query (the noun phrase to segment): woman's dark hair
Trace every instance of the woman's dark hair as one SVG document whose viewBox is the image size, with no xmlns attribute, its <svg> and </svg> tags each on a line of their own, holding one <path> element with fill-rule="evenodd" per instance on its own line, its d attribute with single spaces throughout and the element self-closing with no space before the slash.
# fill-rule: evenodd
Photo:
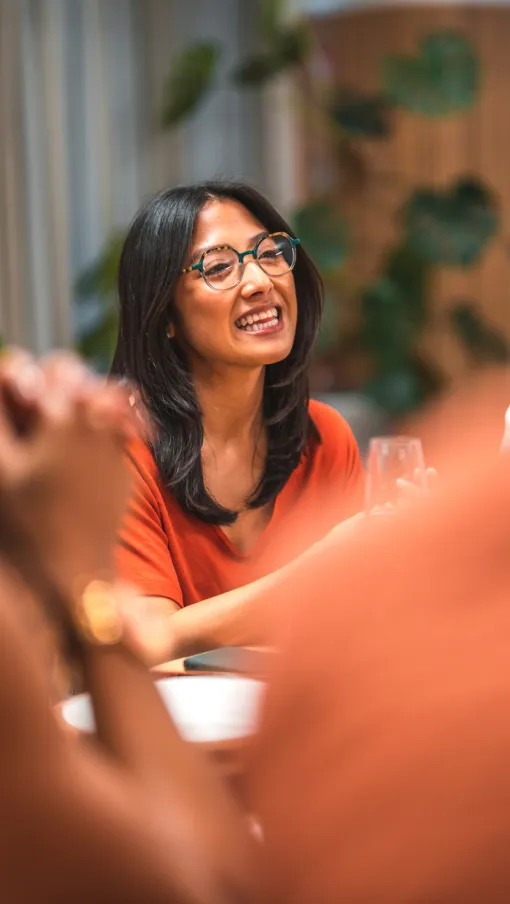
<svg viewBox="0 0 510 904">
<path fill-rule="evenodd" d="M 135 218 L 124 245 L 119 272 L 120 323 L 117 345 L 111 370 L 114 375 L 128 378 L 138 385 L 143 399 L 156 424 L 156 438 L 153 442 L 153 450 L 163 483 L 187 512 L 208 523 L 232 524 L 238 514 L 219 505 L 205 488 L 201 460 L 203 437 L 202 416 L 185 357 L 176 340 L 170 341 L 167 335 L 169 324 L 175 319 L 174 291 L 191 246 L 193 233 L 198 214 L 209 201 L 227 199 L 238 201 L 270 232 L 283 231 L 293 235 L 287 223 L 255 189 L 243 184 L 220 182 L 207 182 L 163 191 L 147 203 Z M 298 306 L 296 334 L 292 349 L 287 359 L 266 367 L 262 417 L 267 430 L 267 460 L 260 481 L 248 503 L 251 508 L 261 507 L 276 498 L 312 442 L 321 440 L 308 412 L 309 393 L 307 369 L 320 322 L 323 298 L 322 281 L 315 267 L 299 245 L 294 273 Z"/>
</svg>

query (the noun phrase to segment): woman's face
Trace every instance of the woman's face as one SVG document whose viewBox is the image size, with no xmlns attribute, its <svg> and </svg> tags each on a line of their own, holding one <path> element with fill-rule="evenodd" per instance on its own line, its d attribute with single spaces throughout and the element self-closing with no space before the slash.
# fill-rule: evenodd
<svg viewBox="0 0 510 904">
<path fill-rule="evenodd" d="M 181 275 L 175 292 L 176 322 L 170 325 L 170 335 L 174 334 L 186 351 L 192 365 L 194 357 L 210 363 L 246 367 L 259 367 L 281 361 L 289 355 L 294 341 L 297 318 L 297 303 L 294 279 L 292 272 L 276 277 L 267 275 L 250 255 L 244 259 L 244 269 L 241 280 L 234 288 L 218 290 L 209 287 L 198 270 Z M 239 203 L 231 199 L 209 202 L 198 215 L 187 267 L 199 261 L 202 253 L 207 249 L 222 245 L 228 245 L 240 252 L 252 249 L 262 234 L 268 231 Z M 255 323 L 257 328 L 245 329 Z"/>
</svg>

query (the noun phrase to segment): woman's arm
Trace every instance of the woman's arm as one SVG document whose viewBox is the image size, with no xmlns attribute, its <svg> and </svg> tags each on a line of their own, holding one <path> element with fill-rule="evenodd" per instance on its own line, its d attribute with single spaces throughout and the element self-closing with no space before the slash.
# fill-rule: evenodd
<svg viewBox="0 0 510 904">
<path fill-rule="evenodd" d="M 201 652 L 223 646 L 247 646 L 271 643 L 273 619 L 278 617 L 279 609 L 278 600 L 281 595 L 285 596 L 288 587 L 295 586 L 296 577 L 307 572 L 311 559 L 332 543 L 341 542 L 342 537 L 354 530 L 363 516 L 359 515 L 341 523 L 327 535 L 290 563 L 262 578 L 241 587 L 182 608 L 174 601 L 163 598 L 141 598 L 130 603 L 126 614 L 137 632 L 143 637 L 148 636 L 152 664 Z"/>
</svg>

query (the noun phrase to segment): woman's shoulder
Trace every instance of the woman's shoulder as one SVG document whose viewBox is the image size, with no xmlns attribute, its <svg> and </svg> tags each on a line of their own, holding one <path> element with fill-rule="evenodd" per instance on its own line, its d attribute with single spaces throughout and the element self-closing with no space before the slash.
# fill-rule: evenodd
<svg viewBox="0 0 510 904">
<path fill-rule="evenodd" d="M 163 482 L 149 440 L 140 435 L 129 442 L 126 448 L 126 457 L 130 481 L 130 491 L 131 499 L 144 500 L 161 513 L 173 511 L 174 507 L 174 500 L 172 494 L 168 491 Z"/>
<path fill-rule="evenodd" d="M 312 400 L 309 405 L 309 414 L 320 436 L 320 441 L 314 445 L 312 455 L 314 469 L 330 476 L 337 475 L 344 479 L 359 479 L 362 471 L 360 455 L 356 439 L 350 426 L 343 416 L 337 410 L 322 402 Z"/>
<path fill-rule="evenodd" d="M 310 415 L 320 435 L 320 442 L 314 443 L 312 453 L 309 459 L 310 477 L 320 484 L 321 490 L 326 492 L 323 499 L 325 511 L 333 507 L 334 523 L 349 517 L 362 509 L 363 503 L 364 475 L 359 449 L 351 427 L 338 411 L 323 402 L 311 401 L 309 410 Z"/>
<path fill-rule="evenodd" d="M 337 443 L 340 439 L 349 444 L 356 442 L 350 426 L 343 416 L 335 409 L 331 406 L 323 402 L 312 399 L 309 403 L 309 414 L 321 437 L 322 444 L 326 446 L 330 442 Z"/>
<path fill-rule="evenodd" d="M 150 444 L 144 436 L 140 435 L 129 441 L 126 447 L 126 452 L 127 458 L 132 470 L 136 471 L 140 476 L 156 480 L 158 477 L 158 469 Z"/>
</svg>

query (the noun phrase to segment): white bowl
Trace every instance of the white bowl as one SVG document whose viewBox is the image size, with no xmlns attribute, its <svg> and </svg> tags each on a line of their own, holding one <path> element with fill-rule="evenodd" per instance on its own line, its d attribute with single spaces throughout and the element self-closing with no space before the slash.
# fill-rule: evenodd
<svg viewBox="0 0 510 904">
<path fill-rule="evenodd" d="M 209 676 L 198 676 L 167 677 L 154 682 L 167 709 L 183 738 L 196 743 L 218 743 L 244 739 L 253 734 L 258 726 L 260 708 L 264 686 L 263 682 L 247 678 L 227 675 Z M 93 732 L 95 728 L 94 714 L 89 695 L 85 694 L 67 699 L 62 705 L 61 713 L 64 720 L 72 727 L 82 732 Z"/>
</svg>

